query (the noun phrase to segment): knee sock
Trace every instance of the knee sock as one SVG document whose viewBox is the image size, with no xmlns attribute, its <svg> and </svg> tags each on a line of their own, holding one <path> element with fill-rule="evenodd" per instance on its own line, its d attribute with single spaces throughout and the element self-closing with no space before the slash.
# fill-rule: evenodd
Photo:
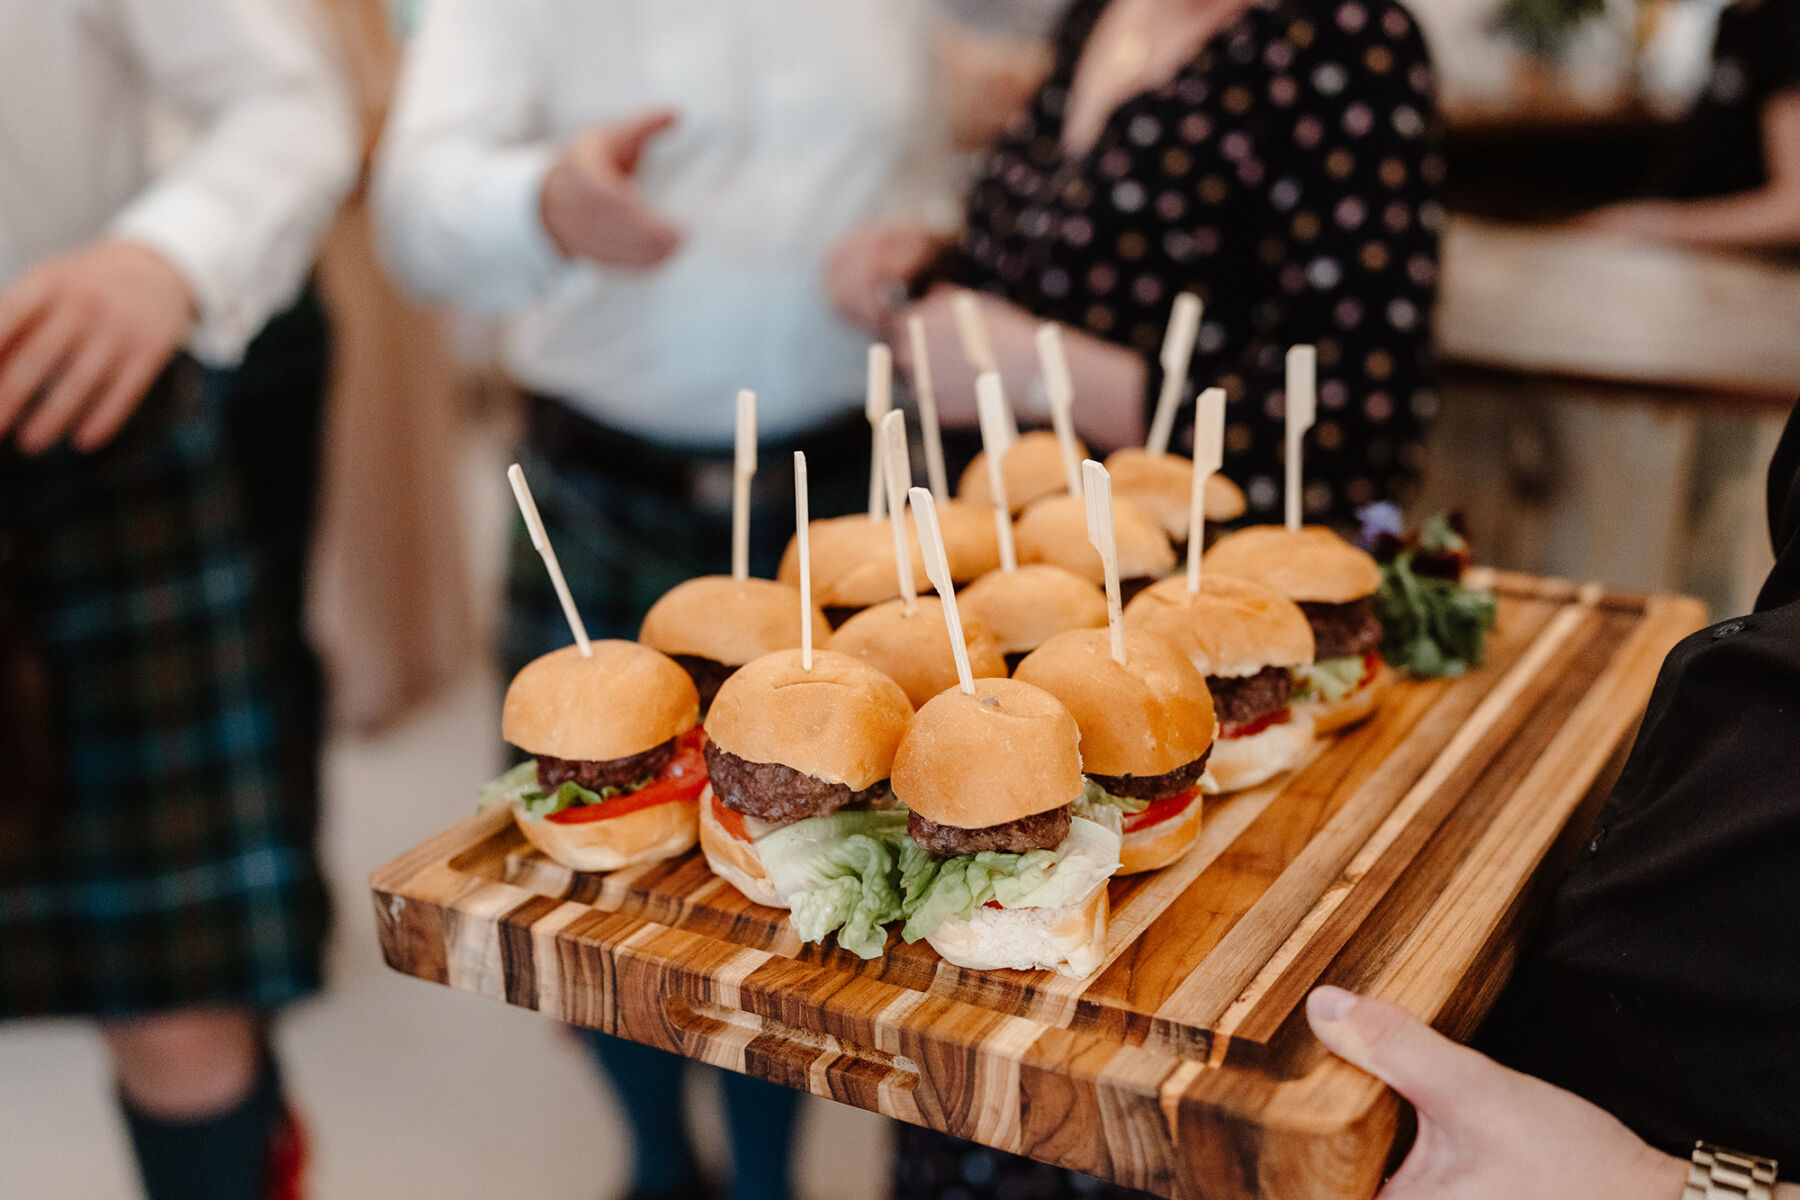
<svg viewBox="0 0 1800 1200">
<path fill-rule="evenodd" d="M 286 1115 L 279 1075 L 272 1061 L 266 1058 L 258 1081 L 246 1097 L 224 1112 L 194 1120 L 169 1120 L 143 1113 L 121 1098 L 121 1103 L 148 1200 L 262 1200 L 268 1185 L 271 1143 Z"/>
<path fill-rule="evenodd" d="M 633 1151 L 632 1192 L 640 1195 L 677 1194 L 698 1189 L 701 1173 L 692 1147 L 683 1101 L 684 1060 L 672 1053 L 590 1030 L 581 1032 L 584 1043 L 609 1078 L 629 1124 Z"/>
<path fill-rule="evenodd" d="M 733 1072 L 724 1072 L 723 1085 L 724 1099 L 734 1165 L 731 1200 L 790 1200 L 792 1193 L 792 1159 L 793 1139 L 801 1097 L 799 1091 Z"/>
</svg>

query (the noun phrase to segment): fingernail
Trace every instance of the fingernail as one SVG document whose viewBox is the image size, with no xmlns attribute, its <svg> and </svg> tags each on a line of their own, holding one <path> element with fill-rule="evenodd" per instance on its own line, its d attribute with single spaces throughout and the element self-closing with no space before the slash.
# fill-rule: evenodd
<svg viewBox="0 0 1800 1200">
<path fill-rule="evenodd" d="M 1310 995 L 1307 1002 L 1309 1015 L 1316 1021 L 1335 1023 L 1345 1018 L 1355 1002 L 1355 996 L 1346 990 L 1329 985 L 1314 990 Z"/>
</svg>

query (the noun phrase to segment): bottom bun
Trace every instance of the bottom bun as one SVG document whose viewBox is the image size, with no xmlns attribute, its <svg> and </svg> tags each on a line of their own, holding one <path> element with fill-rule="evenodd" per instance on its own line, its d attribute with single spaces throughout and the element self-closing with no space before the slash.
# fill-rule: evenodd
<svg viewBox="0 0 1800 1200">
<path fill-rule="evenodd" d="M 1249 736 L 1234 738 L 1222 737 L 1216 740 L 1207 765 L 1221 792 L 1228 793 L 1252 787 L 1296 766 L 1315 740 L 1311 714 L 1298 707 L 1290 720 Z"/>
<path fill-rule="evenodd" d="M 532 846 L 560 865 L 576 871 L 601 872 L 658 862 L 683 853 L 696 845 L 697 805 L 692 801 L 668 801 L 616 817 L 571 824 L 528 818 L 515 804 L 514 821 Z"/>
<path fill-rule="evenodd" d="M 1378 707 L 1392 687 L 1394 676 L 1384 662 L 1377 666 L 1376 674 L 1369 683 L 1348 693 L 1332 705 L 1314 701 L 1305 706 L 1312 715 L 1316 733 L 1322 736 L 1353 725 L 1367 718 Z"/>
<path fill-rule="evenodd" d="M 1082 902 L 1057 908 L 1029 908 L 1005 909 L 980 906 L 968 919 L 946 918 L 926 940 L 948 963 L 971 969 L 1048 969 L 1073 978 L 1085 978 L 1103 964 L 1109 911 L 1108 889 L 1103 882 Z"/>
<path fill-rule="evenodd" d="M 754 903 L 776 908 L 786 908 L 767 874 L 753 845 L 740 839 L 725 829 L 714 813 L 714 795 L 709 785 L 699 798 L 699 845 L 711 870 Z"/>
<path fill-rule="evenodd" d="M 1202 794 L 1196 791 L 1191 801 L 1178 815 L 1143 829 L 1123 833 L 1118 875 L 1136 874 L 1158 869 L 1176 860 L 1192 847 L 1200 835 L 1204 805 Z"/>
</svg>

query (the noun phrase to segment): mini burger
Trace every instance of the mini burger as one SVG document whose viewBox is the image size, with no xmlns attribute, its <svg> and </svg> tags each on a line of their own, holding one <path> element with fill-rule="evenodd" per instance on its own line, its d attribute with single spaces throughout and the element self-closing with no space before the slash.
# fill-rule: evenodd
<svg viewBox="0 0 1800 1200">
<path fill-rule="evenodd" d="M 1190 537 L 1189 524 L 1193 471 L 1192 460 L 1175 454 L 1153 456 L 1140 447 L 1120 449 L 1104 461 L 1112 480 L 1115 498 L 1128 498 L 1162 529 L 1173 544 L 1178 562 L 1184 557 L 1185 546 Z M 1219 523 L 1234 521 L 1246 512 L 1246 500 L 1240 489 L 1222 474 L 1213 473 L 1207 478 L 1203 510 L 1209 529 Z"/>
<path fill-rule="evenodd" d="M 1051 969 L 1077 978 L 1092 974 L 1103 962 L 1108 911 L 1107 881 L 1120 865 L 1118 826 L 1075 814 L 1075 804 L 1085 793 L 1076 720 L 1053 695 L 1014 679 L 976 679 L 973 696 L 956 687 L 935 697 L 918 712 L 896 755 L 892 779 L 895 796 L 911 810 L 901 864 L 906 941 L 926 940 L 947 962 L 971 969 Z"/>
<path fill-rule="evenodd" d="M 1208 572 L 1197 595 L 1189 596 L 1182 576 L 1164 580 L 1143 592 L 1125 609 L 1126 628 L 1157 635 L 1184 656 L 1206 680 L 1220 727 L 1208 767 L 1222 793 L 1249 788 L 1297 765 L 1314 740 L 1311 712 L 1296 707 L 1301 691 L 1295 680 L 1313 661 L 1312 631 L 1298 607 L 1278 593 L 1261 585 Z"/>
<path fill-rule="evenodd" d="M 728 576 L 702 576 L 681 583 L 662 596 L 645 615 L 638 641 L 671 657 L 689 673 L 698 691 L 701 714 L 705 714 L 724 680 L 749 661 L 776 650 L 799 647 L 801 639 L 795 616 L 800 604 L 799 589 L 780 582 L 754 578 L 738 580 Z M 814 642 L 821 644 L 830 636 L 830 628 L 816 606 L 811 612 Z"/>
<path fill-rule="evenodd" d="M 1025 564 L 1010 572 L 997 570 L 984 575 L 958 592 L 958 605 L 962 616 L 987 630 L 1004 657 L 1010 674 L 1028 654 L 1052 637 L 1066 630 L 1104 627 L 1108 621 L 1105 594 L 1099 585 L 1065 568 L 1046 563 Z"/>
<path fill-rule="evenodd" d="M 789 909 L 802 939 L 816 942 L 836 930 L 840 945 L 868 958 L 879 954 L 886 940 L 883 924 L 900 916 L 896 856 L 906 819 L 892 801 L 888 780 L 897 746 L 913 718 L 912 706 L 896 682 L 854 658 L 828 651 L 816 651 L 809 671 L 799 650 L 783 650 L 752 661 L 725 681 L 707 718 L 705 759 L 712 787 L 701 799 L 699 840 L 712 870 L 754 902 Z"/>
<path fill-rule="evenodd" d="M 1020 563 L 1048 563 L 1066 568 L 1098 584 L 1104 584 L 1104 572 L 1099 554 L 1088 540 L 1085 501 L 1079 496 L 1061 495 L 1041 500 L 1025 512 L 1014 529 Z M 1173 570 L 1177 561 L 1168 537 L 1134 503 L 1115 498 L 1113 509 L 1122 597 L 1127 603 L 1137 592 Z"/>
<path fill-rule="evenodd" d="M 1100 805 L 1118 810 L 1123 830 L 1120 875 L 1155 870 L 1175 860 L 1194 844 L 1200 833 L 1203 789 L 1214 784 L 1205 772 L 1215 733 L 1214 707 L 1204 677 L 1164 640 L 1140 629 L 1125 634 L 1126 664 L 1121 666 L 1112 656 L 1110 634 L 1105 628 L 1066 631 L 1051 638 L 1024 660 L 1014 677 L 1054 695 L 1074 716 L 1081 734 L 1080 751 L 1088 789 L 1075 811 L 1089 816 Z"/>
<path fill-rule="evenodd" d="M 1205 567 L 1270 587 L 1297 603 L 1311 625 L 1317 660 L 1302 679 L 1319 733 L 1328 733 L 1369 717 L 1391 686 L 1392 676 L 1379 656 L 1382 629 L 1374 608 L 1374 595 L 1381 583 L 1380 569 L 1374 558 L 1323 526 L 1309 526 L 1293 532 L 1279 526 L 1255 526 L 1224 537 L 1205 555 Z"/>
<path fill-rule="evenodd" d="M 1022 512 L 1041 499 L 1068 491 L 1068 480 L 1060 443 L 1053 432 L 1038 430 L 1024 433 L 1008 448 L 1000 461 L 1008 504 L 1014 514 Z M 960 476 L 957 500 L 985 512 L 993 509 L 993 501 L 985 454 L 979 452 Z M 1077 442 L 1077 460 L 1087 457 L 1087 450 Z"/>
<path fill-rule="evenodd" d="M 697 800 L 706 783 L 696 688 L 684 669 L 658 651 L 624 640 L 591 642 L 591 658 L 572 645 L 534 660 L 515 677 L 503 705 L 503 737 L 533 756 L 482 789 L 482 804 L 509 803 L 519 829 L 535 848 L 563 866 L 582 871 L 605 871 L 659 861 L 691 849 L 697 838 Z"/>
<path fill-rule="evenodd" d="M 900 595 L 892 536 L 886 519 L 871 521 L 864 513 L 810 522 L 813 595 L 833 629 L 863 609 Z M 999 566 L 998 540 L 991 511 L 954 503 L 939 508 L 939 519 L 953 580 L 959 584 L 976 578 Z M 782 583 L 799 586 L 798 544 L 790 538 L 776 575 Z M 914 575 L 922 589 L 929 590 L 916 530 L 909 516 L 907 533 Z"/>
<path fill-rule="evenodd" d="M 886 601 L 855 615 L 833 634 L 828 649 L 857 658 L 897 682 L 916 708 L 959 681 L 941 601 L 935 596 L 920 596 L 910 616 L 901 599 Z M 1006 662 L 991 634 L 976 621 L 964 619 L 963 628 L 971 669 L 975 676 L 1005 676 Z"/>
</svg>

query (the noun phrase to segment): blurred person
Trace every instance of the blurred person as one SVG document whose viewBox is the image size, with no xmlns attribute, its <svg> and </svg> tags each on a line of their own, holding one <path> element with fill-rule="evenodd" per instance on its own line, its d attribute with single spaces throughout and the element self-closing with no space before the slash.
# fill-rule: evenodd
<svg viewBox="0 0 1800 1200">
<path fill-rule="evenodd" d="M 303 306 L 262 340 L 253 370 L 233 369 L 266 321 L 299 293 L 321 232 L 353 177 L 356 147 L 339 81 L 288 0 L 8 0 L 0 5 L 0 637 L 0 746 L 0 1017 L 82 1015 L 100 1021 L 141 1178 L 151 1200 L 215 1200 L 298 1195 L 302 1148 L 265 1035 L 272 1013 L 319 988 L 327 906 L 316 851 L 317 695 L 299 629 L 300 574 L 322 360 L 316 311 Z M 165 172 L 152 168 L 151 110 L 178 117 L 194 136 Z"/>
<path fill-rule="evenodd" d="M 423 296 L 506 317 L 503 366 L 528 397 L 522 463 L 578 605 L 593 636 L 634 638 L 647 607 L 681 580 L 728 569 L 736 391 L 755 390 L 762 447 L 753 492 L 751 572 L 771 576 L 793 527 L 791 450 L 808 452 L 814 515 L 847 511 L 864 503 L 869 440 L 862 413 L 866 339 L 832 315 L 822 284 L 822 261 L 830 242 L 890 202 L 925 105 L 928 28 L 917 0 L 698 0 L 680 5 L 659 0 L 435 0 L 410 50 L 377 171 L 374 202 L 384 248 L 400 279 Z M 593 1033 L 586 1037 L 631 1120 L 634 1196 L 706 1195 L 683 1106 L 680 1058 Z M 790 1194 L 790 1151 L 798 1094 L 729 1072 L 723 1078 L 738 1200 L 780 1200 Z M 503 655 L 508 673 L 570 640 L 565 619 L 521 524 L 515 531 Z"/>
<path fill-rule="evenodd" d="M 1676 131 L 1646 191 L 1655 197 L 1605 206 L 1575 222 L 1578 229 L 1691 246 L 1784 249 L 1800 247 L 1800 0 L 1737 0 L 1720 11 L 1708 81 L 1695 106 Z"/>
<path fill-rule="evenodd" d="M 1294 342 L 1318 345 L 1319 416 L 1307 450 L 1306 515 L 1348 523 L 1359 506 L 1402 495 L 1421 467 L 1423 434 L 1437 403 L 1431 389 L 1430 336 L 1443 163 L 1435 148 L 1436 115 L 1426 49 L 1407 10 L 1386 0 L 1077 0 L 1057 31 L 1052 72 L 1023 115 L 994 143 L 968 196 L 965 229 L 946 250 L 924 228 L 873 224 L 840 243 L 829 266 L 838 311 L 868 329 L 884 333 L 912 312 L 925 318 L 944 419 L 971 422 L 973 383 L 955 337 L 948 284 L 980 288 L 995 350 L 1015 397 L 1035 373 L 1034 329 L 1043 319 L 1063 322 L 1077 399 L 1076 426 L 1099 449 L 1141 441 L 1161 382 L 1158 353 L 1175 295 L 1195 291 L 1207 306 L 1185 395 L 1217 383 L 1230 395 L 1224 468 L 1246 490 L 1252 519 L 1271 520 L 1280 513 L 1284 353 Z M 909 283 L 921 300 L 895 312 L 896 283 Z M 1190 437 L 1191 404 L 1185 405 L 1178 438 Z"/>
</svg>

